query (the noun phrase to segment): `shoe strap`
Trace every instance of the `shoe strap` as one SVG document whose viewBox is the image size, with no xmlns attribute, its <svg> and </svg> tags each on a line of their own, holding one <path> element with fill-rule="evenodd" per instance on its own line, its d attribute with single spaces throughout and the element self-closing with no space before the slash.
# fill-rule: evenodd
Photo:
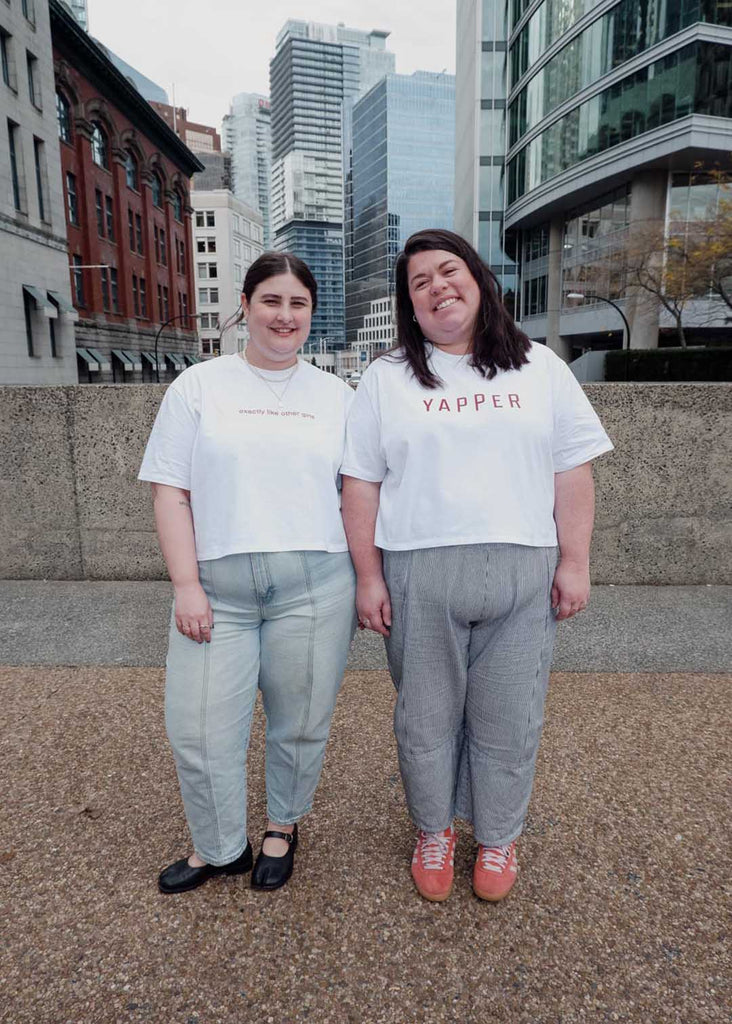
<svg viewBox="0 0 732 1024">
<path fill-rule="evenodd" d="M 278 831 L 273 830 L 269 830 L 264 832 L 264 839 L 269 838 L 275 838 L 282 839 L 288 842 L 288 843 L 292 843 L 294 837 L 294 833 L 286 833 Z"/>
</svg>

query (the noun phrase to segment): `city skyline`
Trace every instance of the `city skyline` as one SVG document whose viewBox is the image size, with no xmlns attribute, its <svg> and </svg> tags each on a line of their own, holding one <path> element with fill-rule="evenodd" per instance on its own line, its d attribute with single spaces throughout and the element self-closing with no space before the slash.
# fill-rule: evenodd
<svg viewBox="0 0 732 1024">
<path fill-rule="evenodd" d="M 94 36 L 112 47 L 122 58 L 168 91 L 171 103 L 175 86 L 175 104 L 186 107 L 193 121 L 219 126 L 233 96 L 242 92 L 269 94 L 269 62 L 275 51 L 277 34 L 289 17 L 330 24 L 344 22 L 350 27 L 369 31 L 376 26 L 390 31 L 389 44 L 397 58 L 397 73 L 410 74 L 416 70 L 455 72 L 455 0 L 423 0 L 418 19 L 389 0 L 375 0 L 367 7 L 328 0 L 311 0 L 306 4 L 276 1 L 257 11 L 256 25 L 248 18 L 247 7 L 230 0 L 213 0 L 207 6 L 208 18 L 202 23 L 198 4 L 185 2 L 174 5 L 161 3 L 151 6 L 139 0 L 129 0 L 123 7 L 111 0 L 88 0 L 89 28 Z M 242 39 L 240 62 L 230 40 Z M 163 34 L 169 44 L 162 50 L 158 43 Z M 144 23 L 147 31 L 140 33 L 140 24 Z"/>
</svg>

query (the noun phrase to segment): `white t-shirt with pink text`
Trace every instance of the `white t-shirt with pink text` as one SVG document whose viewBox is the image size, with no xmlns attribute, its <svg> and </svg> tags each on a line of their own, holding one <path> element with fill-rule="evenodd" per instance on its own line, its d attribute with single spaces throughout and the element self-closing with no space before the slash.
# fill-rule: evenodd
<svg viewBox="0 0 732 1024">
<path fill-rule="evenodd" d="M 156 418 L 138 478 L 190 491 L 198 560 L 216 559 L 233 553 L 308 550 L 343 552 L 348 548 L 340 512 L 339 467 L 343 457 L 346 415 L 354 393 L 343 381 L 300 359 L 296 371 L 254 371 L 239 355 L 225 355 L 188 368 L 169 386 Z"/>
<path fill-rule="evenodd" d="M 479 543 L 510 543 L 532 546 L 552 546 L 558 543 L 554 518 L 554 474 L 570 470 L 614 448 L 583 390 L 567 365 L 546 346 L 532 344 L 528 363 L 517 371 L 501 371 L 490 381 L 469 365 L 469 356 L 454 356 L 432 347 L 429 356 L 430 366 L 444 385 L 430 390 L 419 385 L 406 363 L 390 357 L 379 357 L 364 373 L 349 414 L 342 474 L 381 484 L 375 543 L 384 550 L 399 550 Z"/>
</svg>

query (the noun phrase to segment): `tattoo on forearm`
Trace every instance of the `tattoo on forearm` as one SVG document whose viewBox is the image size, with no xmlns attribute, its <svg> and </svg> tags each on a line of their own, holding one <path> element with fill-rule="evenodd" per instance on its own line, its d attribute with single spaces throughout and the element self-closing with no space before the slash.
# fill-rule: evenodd
<svg viewBox="0 0 732 1024">
<path fill-rule="evenodd" d="M 184 507 L 189 508 L 191 507 L 189 502 L 185 500 L 179 500 L 178 504 Z"/>
</svg>

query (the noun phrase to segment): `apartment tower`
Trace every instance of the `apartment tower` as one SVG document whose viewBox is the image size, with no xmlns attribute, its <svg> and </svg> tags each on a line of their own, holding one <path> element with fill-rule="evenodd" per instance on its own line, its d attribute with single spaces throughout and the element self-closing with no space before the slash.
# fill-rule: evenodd
<svg viewBox="0 0 732 1024">
<path fill-rule="evenodd" d="M 309 264 L 319 284 L 319 300 L 307 349 L 312 352 L 339 349 L 345 345 L 345 314 L 343 244 L 343 187 L 342 120 L 344 102 L 362 95 L 387 73 L 394 71 L 394 55 L 386 49 L 387 32 L 351 30 L 342 24 L 335 26 L 288 20 L 277 37 L 276 52 L 270 64 L 272 135 L 271 227 L 274 249 L 294 252 Z"/>
</svg>

